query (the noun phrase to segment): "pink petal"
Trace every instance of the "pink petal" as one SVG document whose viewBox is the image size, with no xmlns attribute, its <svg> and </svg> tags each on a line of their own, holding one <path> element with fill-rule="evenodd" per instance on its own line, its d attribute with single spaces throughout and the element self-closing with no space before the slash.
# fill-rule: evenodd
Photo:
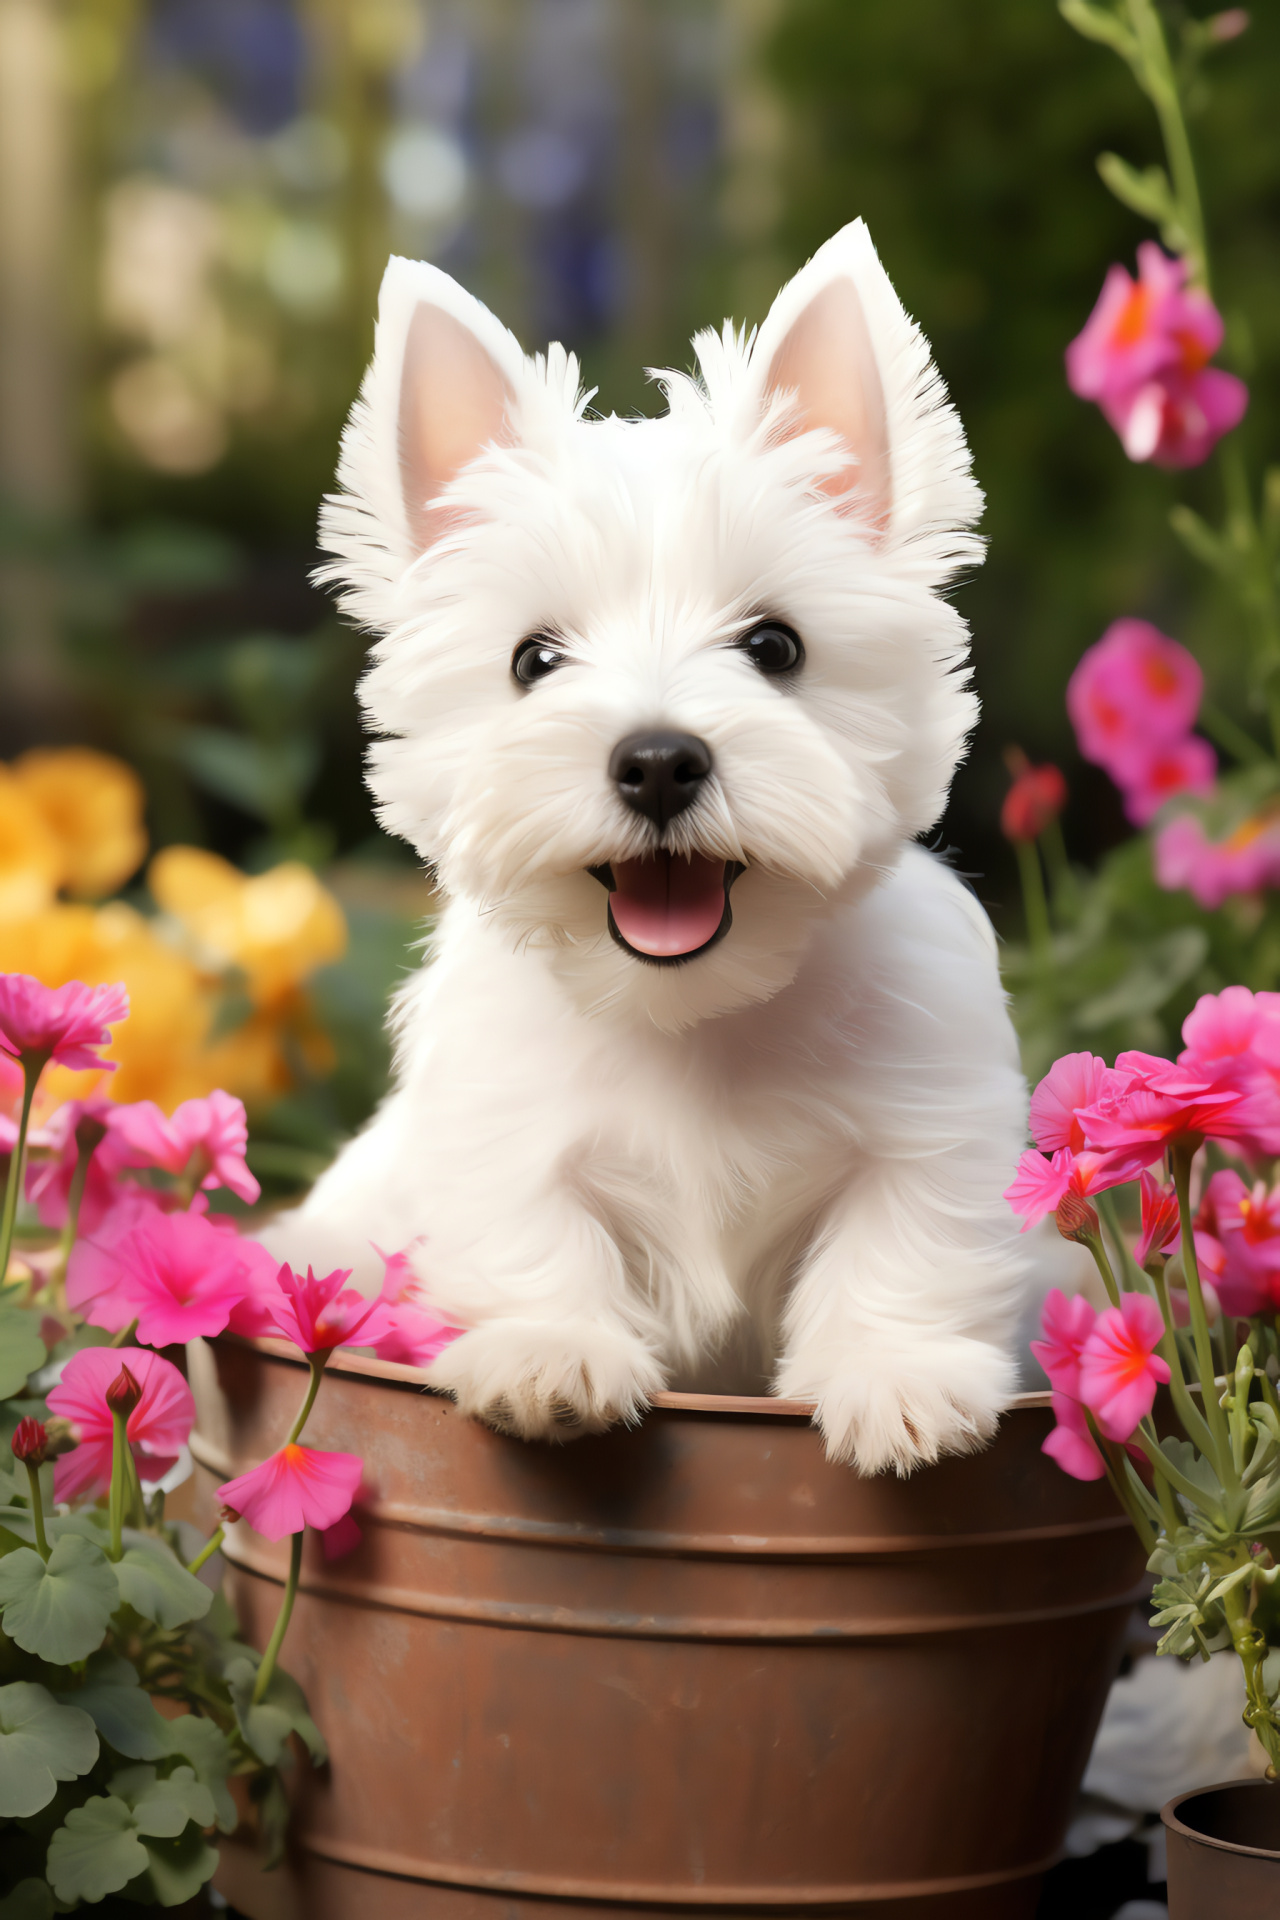
<svg viewBox="0 0 1280 1920">
<path fill-rule="evenodd" d="M 1051 1401 L 1057 1424 L 1042 1445 L 1042 1451 L 1054 1460 L 1069 1475 L 1083 1481 L 1097 1480 L 1104 1476 L 1105 1466 L 1102 1456 L 1088 1429 L 1082 1409 L 1072 1398 L 1056 1392 Z"/>
<path fill-rule="evenodd" d="M 128 993 L 123 984 L 91 987 L 75 980 L 52 989 L 27 974 L 4 974 L 0 976 L 0 1048 L 15 1056 L 44 1054 L 66 1068 L 114 1071 L 114 1063 L 102 1060 L 96 1050 L 110 1042 L 110 1026 L 128 1017 Z"/>
<path fill-rule="evenodd" d="M 237 1513 L 266 1538 L 276 1540 L 309 1526 L 322 1531 L 334 1526 L 350 1509 L 361 1482 L 363 1464 L 358 1456 L 290 1444 L 256 1468 L 218 1487 L 218 1501 Z"/>
</svg>

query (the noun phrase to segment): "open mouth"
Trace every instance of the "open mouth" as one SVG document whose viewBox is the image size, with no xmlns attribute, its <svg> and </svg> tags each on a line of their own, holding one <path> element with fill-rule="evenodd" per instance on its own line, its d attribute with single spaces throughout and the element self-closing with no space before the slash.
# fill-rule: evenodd
<svg viewBox="0 0 1280 1920">
<path fill-rule="evenodd" d="M 683 856 L 661 851 L 647 858 L 622 860 L 588 869 L 609 892 L 608 919 L 610 935 L 624 950 L 651 964 L 677 964 L 693 958 L 721 940 L 733 924 L 729 890 L 744 869 L 742 863 L 699 855 Z"/>
</svg>

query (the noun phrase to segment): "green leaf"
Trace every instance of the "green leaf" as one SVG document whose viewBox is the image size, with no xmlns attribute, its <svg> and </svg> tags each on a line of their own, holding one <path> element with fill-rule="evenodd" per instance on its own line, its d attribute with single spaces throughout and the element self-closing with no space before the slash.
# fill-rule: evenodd
<svg viewBox="0 0 1280 1920">
<path fill-rule="evenodd" d="M 217 1827 L 224 1833 L 232 1833 L 238 1824 L 239 1811 L 226 1783 L 236 1763 L 236 1755 L 227 1736 L 213 1721 L 190 1712 L 171 1721 L 161 1719 L 169 1752 L 189 1761 L 202 1785 L 208 1790 L 214 1803 Z"/>
<path fill-rule="evenodd" d="M 191 1897 L 216 1869 L 218 1853 L 204 1841 L 201 1829 L 214 1821 L 214 1801 L 189 1768 L 178 1768 L 168 1779 L 159 1779 L 153 1766 L 139 1766 L 114 1775 L 105 1796 L 95 1796 L 71 1811 L 50 1842 L 46 1871 L 59 1900 L 96 1902 L 147 1874 L 152 1892 L 162 1905 L 177 1905 Z"/>
<path fill-rule="evenodd" d="M 15 1682 L 0 1688 L 0 1817 L 21 1818 L 35 1814 L 53 1798 L 59 1782 L 78 1778 L 95 1764 L 100 1746 L 90 1716 L 76 1707 L 59 1704 L 44 1687 L 32 1682 Z"/>
<path fill-rule="evenodd" d="M 55 1910 L 52 1894 L 45 1879 L 27 1878 L 17 1884 L 7 1896 L 0 1900 L 0 1920 L 51 1920 Z"/>
<path fill-rule="evenodd" d="M 63 1691 L 57 1697 L 66 1704 L 79 1707 L 91 1717 L 102 1739 L 122 1757 L 144 1761 L 164 1759 L 173 1751 L 167 1737 L 168 1724 L 156 1710 L 149 1696 L 141 1689 L 135 1667 L 123 1657 L 103 1651 L 92 1657 L 84 1683 L 79 1689 Z"/>
<path fill-rule="evenodd" d="M 1234 557 L 1221 539 L 1198 514 L 1188 507 L 1180 504 L 1171 509 L 1169 517 L 1171 528 L 1191 554 L 1205 565 L 1215 570 L 1224 571 L 1234 565 Z"/>
<path fill-rule="evenodd" d="M 320 756 L 319 743 L 309 734 L 298 734 L 274 741 L 261 741 L 224 729 L 207 726 L 188 726 L 178 731 L 172 740 L 175 754 L 194 780 L 208 791 L 269 823 L 295 810 L 317 774 Z"/>
<path fill-rule="evenodd" d="M 39 1332 L 40 1315 L 2 1301 L 0 1305 L 0 1399 L 6 1399 L 22 1393 L 29 1375 L 45 1365 L 48 1352 Z"/>
<path fill-rule="evenodd" d="M 1068 25 L 1084 37 L 1112 48 L 1131 64 L 1139 58 L 1139 50 L 1136 38 L 1114 11 L 1086 0 L 1059 0 L 1059 12 Z"/>
<path fill-rule="evenodd" d="M 1110 152 L 1105 152 L 1097 158 L 1097 170 L 1107 188 L 1124 205 L 1156 224 L 1165 225 L 1176 217 L 1176 204 L 1169 180 L 1163 168 L 1154 165 L 1139 172 L 1119 156 Z"/>
<path fill-rule="evenodd" d="M 5 1632 L 23 1649 L 55 1665 L 67 1665 L 92 1653 L 100 1644 L 120 1598 L 115 1570 L 100 1548 L 74 1533 L 57 1538 L 47 1565 L 33 1548 L 21 1548 L 0 1559 L 0 1604 Z"/>
<path fill-rule="evenodd" d="M 231 1659 L 223 1673 L 232 1698 L 240 1731 L 252 1751 L 267 1765 L 275 1765 L 291 1732 L 297 1732 L 306 1746 L 314 1766 L 323 1765 L 328 1756 L 326 1743 L 309 1715 L 302 1688 L 278 1666 L 272 1674 L 263 1701 L 254 1705 L 251 1698 L 261 1656 L 254 1654 Z"/>
<path fill-rule="evenodd" d="M 1207 957 L 1209 938 L 1198 926 L 1177 929 L 1151 943 L 1148 949 L 1109 990 L 1082 1003 L 1075 1014 L 1078 1027 L 1087 1034 L 1117 1021 L 1136 1019 L 1158 1011 L 1174 991 L 1195 973 Z"/>
<path fill-rule="evenodd" d="M 165 1542 L 130 1531 L 124 1536 L 129 1543 L 115 1570 L 121 1597 L 145 1618 L 167 1631 L 204 1616 L 212 1603 L 212 1590 L 188 1572 Z"/>
</svg>

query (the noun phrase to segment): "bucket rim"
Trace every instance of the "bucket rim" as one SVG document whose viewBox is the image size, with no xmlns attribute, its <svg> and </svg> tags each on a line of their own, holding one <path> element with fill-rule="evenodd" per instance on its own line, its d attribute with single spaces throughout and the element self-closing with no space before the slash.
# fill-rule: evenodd
<svg viewBox="0 0 1280 1920">
<path fill-rule="evenodd" d="M 1171 1799 L 1160 1810 L 1160 1820 L 1168 1831 L 1189 1842 L 1232 1854 L 1262 1859 L 1280 1864 L 1280 1848 L 1260 1848 L 1225 1840 L 1205 1833 L 1179 1819 L 1178 1809 L 1188 1801 L 1228 1790 L 1245 1789 L 1267 1789 L 1280 1795 L 1280 1785 L 1257 1776 L 1213 1783 L 1184 1791 Z"/>
</svg>

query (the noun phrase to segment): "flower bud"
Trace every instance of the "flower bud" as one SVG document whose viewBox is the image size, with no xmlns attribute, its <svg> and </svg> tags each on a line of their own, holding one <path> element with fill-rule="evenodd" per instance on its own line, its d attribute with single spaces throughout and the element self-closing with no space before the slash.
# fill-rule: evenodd
<svg viewBox="0 0 1280 1920">
<path fill-rule="evenodd" d="M 1069 1191 L 1064 1197 L 1057 1208 L 1054 1216 L 1058 1231 L 1064 1239 L 1081 1242 L 1100 1235 L 1100 1225 L 1098 1213 L 1083 1196 Z"/>
<path fill-rule="evenodd" d="M 1227 43 L 1243 34 L 1250 26 L 1250 15 L 1246 9 L 1237 7 L 1228 9 L 1210 17 L 1204 24 L 1210 39 L 1217 44 Z"/>
<path fill-rule="evenodd" d="M 219 1507 L 220 1521 L 225 1525 L 235 1524 L 242 1518 L 238 1511 L 224 1504 Z"/>
<path fill-rule="evenodd" d="M 1019 749 L 1011 749 L 1006 758 L 1014 778 L 1001 808 L 1000 825 L 1005 837 L 1014 842 L 1032 841 L 1038 838 L 1062 811 L 1067 799 L 1067 788 L 1062 772 L 1053 764 L 1031 765 Z"/>
<path fill-rule="evenodd" d="M 49 1456 L 49 1436 L 44 1426 L 37 1420 L 31 1417 L 24 1417 L 19 1423 L 11 1439 L 11 1448 L 15 1458 L 34 1467 L 42 1465 Z"/>
<path fill-rule="evenodd" d="M 105 1395 L 106 1403 L 113 1415 L 122 1415 L 127 1418 L 138 1406 L 142 1397 L 142 1388 L 127 1366 L 122 1365 L 120 1372 L 107 1389 Z"/>
</svg>

